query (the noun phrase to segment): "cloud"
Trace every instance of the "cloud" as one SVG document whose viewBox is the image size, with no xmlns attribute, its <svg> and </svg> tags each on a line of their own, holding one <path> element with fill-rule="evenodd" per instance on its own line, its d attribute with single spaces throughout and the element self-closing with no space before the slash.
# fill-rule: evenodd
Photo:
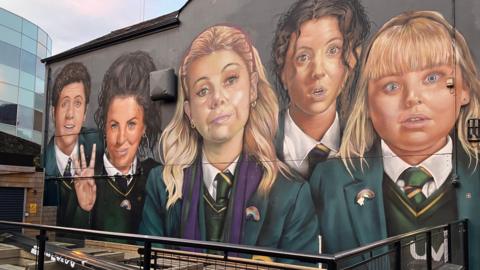
<svg viewBox="0 0 480 270">
<path fill-rule="evenodd" d="M 64 0 L 60 1 L 42 0 L 3 0 L 0 4 L 1 7 L 6 9 L 33 22 L 47 32 L 52 39 L 53 54 L 57 54 L 64 51 L 124 27 L 140 22 L 143 18 L 148 19 L 168 13 L 178 9 L 187 1 L 185 0 L 76 0 Z"/>
</svg>

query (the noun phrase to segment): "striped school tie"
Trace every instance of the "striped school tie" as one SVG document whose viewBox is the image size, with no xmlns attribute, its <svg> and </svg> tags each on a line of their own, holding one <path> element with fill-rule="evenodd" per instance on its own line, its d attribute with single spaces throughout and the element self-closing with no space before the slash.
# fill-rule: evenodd
<svg viewBox="0 0 480 270">
<path fill-rule="evenodd" d="M 403 171 L 399 178 L 405 182 L 404 192 L 410 200 L 414 204 L 418 205 L 425 201 L 426 197 L 422 191 L 423 186 L 429 181 L 433 181 L 433 177 L 427 170 L 422 167 L 410 167 Z"/>
</svg>

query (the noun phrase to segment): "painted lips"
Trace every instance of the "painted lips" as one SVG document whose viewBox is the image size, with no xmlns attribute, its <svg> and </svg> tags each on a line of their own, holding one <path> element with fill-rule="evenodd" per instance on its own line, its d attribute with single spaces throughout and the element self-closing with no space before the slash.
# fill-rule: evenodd
<svg viewBox="0 0 480 270">
<path fill-rule="evenodd" d="M 211 123 L 216 124 L 221 124 L 229 120 L 232 115 L 231 113 L 227 114 L 221 114 L 217 116 L 212 119 Z"/>
<path fill-rule="evenodd" d="M 425 126 L 430 119 L 430 118 L 424 115 L 409 115 L 400 119 L 402 120 L 400 121 L 401 125 L 407 128 L 420 128 Z"/>
</svg>

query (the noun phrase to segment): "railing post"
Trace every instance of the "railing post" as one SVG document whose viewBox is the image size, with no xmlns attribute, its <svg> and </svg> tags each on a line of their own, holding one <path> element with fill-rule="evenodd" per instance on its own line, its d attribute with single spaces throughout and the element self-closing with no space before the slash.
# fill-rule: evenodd
<svg viewBox="0 0 480 270">
<path fill-rule="evenodd" d="M 395 242 L 395 269 L 397 270 L 401 270 L 402 256 L 402 251 L 401 247 L 402 247 L 400 239 L 399 241 Z"/>
<path fill-rule="evenodd" d="M 37 264 L 37 268 L 35 269 L 42 270 L 44 269 L 44 264 L 45 246 L 46 242 L 48 239 L 48 237 L 46 235 L 46 231 L 44 230 L 40 230 L 40 234 L 36 236 L 36 238 L 38 242 L 38 247 Z"/>
<path fill-rule="evenodd" d="M 448 239 L 447 247 L 448 257 L 447 255 L 448 261 L 449 263 L 453 263 L 452 260 L 452 240 L 453 242 L 452 233 L 452 223 L 449 223 L 447 227 L 447 241 Z"/>
<path fill-rule="evenodd" d="M 152 245 L 150 241 L 145 241 L 144 246 L 144 254 L 143 269 L 146 270 L 150 270 L 151 262 L 151 247 Z"/>
<path fill-rule="evenodd" d="M 469 269 L 469 253 L 468 234 L 468 220 L 466 220 L 462 222 L 463 226 L 463 241 L 464 247 L 463 245 L 464 259 L 465 269 Z"/>
<path fill-rule="evenodd" d="M 431 230 L 426 233 L 427 234 L 426 241 L 426 252 L 427 268 L 428 270 L 432 270 L 432 232 Z"/>
</svg>

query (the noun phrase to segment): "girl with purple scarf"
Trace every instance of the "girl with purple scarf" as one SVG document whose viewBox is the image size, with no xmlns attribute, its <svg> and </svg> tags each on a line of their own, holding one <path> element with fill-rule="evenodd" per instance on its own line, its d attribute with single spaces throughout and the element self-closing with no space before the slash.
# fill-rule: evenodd
<svg viewBox="0 0 480 270">
<path fill-rule="evenodd" d="M 179 69 L 179 86 L 177 106 L 172 120 L 166 128 L 161 138 L 162 166 L 153 169 L 148 178 L 145 203 L 140 231 L 144 234 L 268 247 L 297 252 L 318 253 L 318 228 L 308 184 L 292 174 L 284 164 L 277 159 L 273 142 L 277 128 L 278 104 L 275 94 L 268 82 L 258 53 L 243 30 L 229 26 L 212 26 L 197 36 L 186 53 Z"/>
</svg>

